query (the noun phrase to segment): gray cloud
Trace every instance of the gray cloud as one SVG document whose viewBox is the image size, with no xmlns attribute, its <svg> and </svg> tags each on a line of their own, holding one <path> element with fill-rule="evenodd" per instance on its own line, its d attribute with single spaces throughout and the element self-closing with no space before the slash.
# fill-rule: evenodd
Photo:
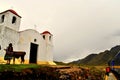
<svg viewBox="0 0 120 80">
<path fill-rule="evenodd" d="M 97 53 L 106 49 L 109 49 L 114 46 L 118 44 L 120 44 L 120 36 L 119 38 L 120 33 L 116 30 L 120 30 L 120 22 L 119 24 L 120 18 L 120 1 L 116 0 L 63 0 L 36 0 L 37 1 L 29 0 L 23 0 L 25 1 L 20 0 L 18 1 L 14 0 L 12 1 L 4 0 L 4 2 L 0 0 L 1 1 L 0 6 L 2 10 L 7 9 L 9 9 L 12 5 L 16 11 L 23 17 L 22 19 L 20 31 L 25 29 L 30 28 L 34 29 L 34 25 L 37 25 L 37 29 L 40 33 L 41 32 L 45 30 L 49 30 L 54 36 L 54 60 L 61 61 L 66 61 L 66 62 L 74 60 L 85 57 L 86 56 L 91 53 Z"/>
</svg>

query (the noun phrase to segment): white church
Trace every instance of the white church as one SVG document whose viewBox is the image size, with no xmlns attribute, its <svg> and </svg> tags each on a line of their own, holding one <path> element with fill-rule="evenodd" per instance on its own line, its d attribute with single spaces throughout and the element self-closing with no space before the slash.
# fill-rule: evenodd
<svg viewBox="0 0 120 80">
<path fill-rule="evenodd" d="M 53 36 L 49 31 L 45 31 L 41 33 L 40 33 L 37 31 L 32 29 L 28 29 L 23 31 L 19 31 L 20 24 L 21 20 L 21 16 L 15 11 L 11 9 L 5 11 L 0 13 L 0 44 L 1 48 L 0 53 L 0 57 L 4 57 L 5 53 L 4 49 L 6 49 L 10 42 L 11 43 L 13 44 L 13 50 L 16 51 L 24 51 L 26 52 L 25 59 L 25 63 L 27 64 L 31 63 L 40 64 L 46 64 L 55 65 L 55 63 L 53 61 Z M 18 61 L 19 63 L 19 60 Z"/>
</svg>

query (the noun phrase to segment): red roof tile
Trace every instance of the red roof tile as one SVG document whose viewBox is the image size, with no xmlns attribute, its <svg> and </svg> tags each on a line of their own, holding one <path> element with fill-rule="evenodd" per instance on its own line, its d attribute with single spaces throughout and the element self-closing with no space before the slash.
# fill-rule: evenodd
<svg viewBox="0 0 120 80">
<path fill-rule="evenodd" d="M 48 34 L 52 35 L 49 31 L 45 31 L 41 34 Z"/>
<path fill-rule="evenodd" d="M 17 14 L 17 12 L 11 9 L 7 10 L 3 12 L 0 13 L 1 14 L 9 11 L 14 14 L 21 18 L 21 16 Z"/>
</svg>

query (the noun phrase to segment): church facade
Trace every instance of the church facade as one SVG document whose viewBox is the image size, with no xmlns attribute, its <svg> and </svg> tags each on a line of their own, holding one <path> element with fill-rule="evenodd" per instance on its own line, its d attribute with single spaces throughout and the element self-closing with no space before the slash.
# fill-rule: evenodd
<svg viewBox="0 0 120 80">
<path fill-rule="evenodd" d="M 1 48 L 0 53 L 0 57 L 4 57 L 5 53 L 4 49 L 6 49 L 9 43 L 12 43 L 13 45 L 13 50 L 16 51 L 24 51 L 26 52 L 25 59 L 26 61 L 24 62 L 30 64 L 28 63 L 43 64 L 50 64 L 55 65 L 55 63 L 53 61 L 53 36 L 49 31 L 45 31 L 41 33 L 40 33 L 37 31 L 32 29 L 28 29 L 23 31 L 19 31 L 20 24 L 21 20 L 22 17 L 15 12 L 14 10 L 10 9 L 0 13 L 0 44 Z"/>
</svg>

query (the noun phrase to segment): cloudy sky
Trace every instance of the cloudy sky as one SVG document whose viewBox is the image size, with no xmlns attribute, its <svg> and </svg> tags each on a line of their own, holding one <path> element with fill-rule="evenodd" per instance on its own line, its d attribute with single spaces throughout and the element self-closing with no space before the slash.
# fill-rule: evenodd
<svg viewBox="0 0 120 80">
<path fill-rule="evenodd" d="M 30 28 L 30 29 L 34 29 L 40 32 L 40 33 L 46 30 L 50 31 L 53 35 L 54 39 L 54 60 L 59 61 L 69 62 L 75 60 L 83 58 L 89 54 L 92 53 L 98 53 L 105 50 L 110 48 L 116 45 L 120 45 L 120 0 L 0 0 L 0 12 L 4 11 L 8 9 L 13 9 L 22 17 L 20 30 L 24 30 Z"/>
</svg>

